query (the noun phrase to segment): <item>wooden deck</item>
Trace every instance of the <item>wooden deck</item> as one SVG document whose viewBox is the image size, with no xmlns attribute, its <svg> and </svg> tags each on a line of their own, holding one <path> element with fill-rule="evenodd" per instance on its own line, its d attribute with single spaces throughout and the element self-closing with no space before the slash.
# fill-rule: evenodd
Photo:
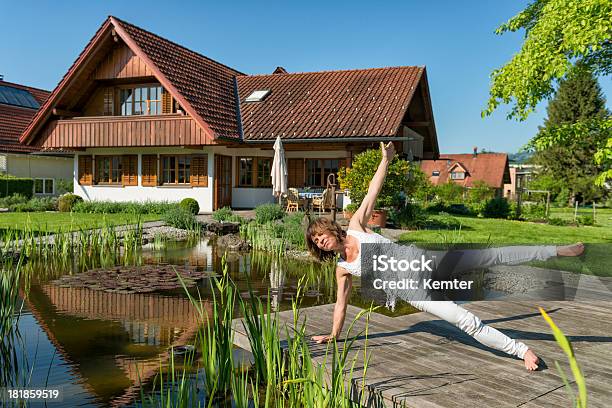
<svg viewBox="0 0 612 408">
<path fill-rule="evenodd" d="M 372 353 L 366 376 L 362 402 L 368 407 L 461 407 L 572 407 L 554 363 L 557 360 L 571 377 L 566 357 L 556 343 L 549 328 L 535 306 L 542 306 L 569 338 L 586 378 L 590 407 L 612 407 L 612 320 L 609 315 L 612 302 L 599 299 L 577 301 L 556 301 L 536 302 L 532 300 L 482 301 L 464 305 L 485 322 L 533 348 L 546 364 L 540 372 L 526 372 L 522 361 L 486 348 L 453 326 L 424 312 L 393 318 L 376 313 L 371 317 L 368 330 L 367 349 Z M 306 318 L 308 333 L 313 334 L 327 334 L 331 327 L 333 304 L 302 309 L 302 316 Z M 360 392 L 363 378 L 363 348 L 367 340 L 361 335 L 353 346 L 357 360 L 353 382 L 356 392 Z M 248 350 L 249 345 L 240 321 L 235 321 L 235 343 Z M 316 362 L 322 362 L 326 347 L 312 342 L 311 350 Z M 345 331 L 360 309 L 349 305 L 345 325 Z M 291 310 L 279 314 L 282 322 L 289 325 L 292 321 Z M 364 328 L 365 318 L 354 325 L 355 335 Z"/>
</svg>

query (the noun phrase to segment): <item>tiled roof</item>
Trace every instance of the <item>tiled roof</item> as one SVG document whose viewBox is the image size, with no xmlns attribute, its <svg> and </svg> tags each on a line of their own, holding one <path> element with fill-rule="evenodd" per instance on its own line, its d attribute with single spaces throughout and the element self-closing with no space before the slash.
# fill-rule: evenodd
<svg viewBox="0 0 612 408">
<path fill-rule="evenodd" d="M 23 107 L 19 107 L 10 105 L 0 104 L 0 152 L 7 152 L 26 153 L 39 150 L 38 149 L 22 144 L 18 141 L 20 136 L 35 115 L 38 110 Z M 39 89 L 4 81 L 0 81 L 0 85 L 26 90 L 30 92 L 38 102 L 42 105 L 50 94 L 49 92 Z"/>
<path fill-rule="evenodd" d="M 420 164 L 423 171 L 429 178 L 432 183 L 436 185 L 446 183 L 450 178 L 449 170 L 457 163 L 467 170 L 468 174 L 464 180 L 455 180 L 456 183 L 469 187 L 473 186 L 475 181 L 480 180 L 485 181 L 489 186 L 497 188 L 503 187 L 503 184 L 509 182 L 508 157 L 506 153 L 480 153 L 476 154 L 441 154 L 439 160 L 423 160 Z M 433 171 L 440 171 L 439 176 L 432 176 Z"/>
<path fill-rule="evenodd" d="M 278 74 L 254 76 L 241 76 L 237 78 L 243 131 L 244 140 L 271 140 L 279 136 L 286 138 L 306 138 L 395 136 L 408 105 L 424 71 L 424 67 L 400 67 L 304 73 Z M 269 90 L 272 92 L 261 102 L 245 102 L 246 98 L 255 90 Z"/>
<path fill-rule="evenodd" d="M 151 60 L 161 72 L 200 115 L 213 130 L 217 136 L 239 138 L 234 83 L 233 78 L 242 73 L 147 31 L 113 17 Z"/>
</svg>

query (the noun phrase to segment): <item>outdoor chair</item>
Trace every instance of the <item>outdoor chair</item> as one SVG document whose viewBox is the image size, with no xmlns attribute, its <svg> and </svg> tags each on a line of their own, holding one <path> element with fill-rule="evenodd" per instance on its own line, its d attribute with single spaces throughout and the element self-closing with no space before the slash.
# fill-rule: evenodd
<svg viewBox="0 0 612 408">
<path fill-rule="evenodd" d="M 314 197 L 312 202 L 313 206 L 313 209 L 317 209 L 320 212 L 325 212 L 325 210 L 329 208 L 331 203 L 331 192 L 329 189 L 325 189 L 322 194 L 322 195 L 318 197 Z"/>
<path fill-rule="evenodd" d="M 299 198 L 299 194 L 297 189 L 293 188 L 289 188 L 286 197 L 287 204 L 286 208 L 286 212 L 296 212 L 300 210 L 305 203 L 305 200 Z"/>
</svg>

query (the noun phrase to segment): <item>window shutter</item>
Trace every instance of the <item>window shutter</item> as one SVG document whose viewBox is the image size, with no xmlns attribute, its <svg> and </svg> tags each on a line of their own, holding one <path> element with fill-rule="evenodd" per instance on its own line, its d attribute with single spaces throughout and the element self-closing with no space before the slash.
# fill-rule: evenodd
<svg viewBox="0 0 612 408">
<path fill-rule="evenodd" d="M 138 181 L 137 170 L 138 156 L 136 155 L 123 155 L 122 158 L 122 184 L 125 186 L 138 186 Z"/>
<path fill-rule="evenodd" d="M 157 186 L 157 155 L 142 155 L 142 186 Z"/>
<path fill-rule="evenodd" d="M 191 171 L 190 182 L 192 186 L 208 187 L 208 155 L 203 155 L 201 156 L 192 156 L 191 161 Z"/>
<path fill-rule="evenodd" d="M 93 183 L 92 160 L 92 156 L 78 155 L 78 180 L 79 184 L 84 185 L 92 185 Z"/>
<path fill-rule="evenodd" d="M 291 187 L 300 188 L 304 187 L 304 159 L 288 159 L 288 186 Z"/>
<path fill-rule="evenodd" d="M 172 113 L 172 97 L 170 93 L 167 90 L 163 89 L 162 94 L 162 113 L 166 114 L 167 113 Z"/>
<path fill-rule="evenodd" d="M 110 87 L 108 87 L 104 89 L 104 104 L 103 102 L 104 110 L 104 116 L 113 116 L 114 114 L 114 88 Z"/>
</svg>

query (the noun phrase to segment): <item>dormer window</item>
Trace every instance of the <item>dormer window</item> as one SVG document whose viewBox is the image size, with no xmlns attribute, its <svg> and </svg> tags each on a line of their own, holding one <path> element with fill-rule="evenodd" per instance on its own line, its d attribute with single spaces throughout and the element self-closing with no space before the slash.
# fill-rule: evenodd
<svg viewBox="0 0 612 408">
<path fill-rule="evenodd" d="M 270 93 L 272 91 L 268 90 L 257 90 L 253 92 L 245 99 L 245 102 L 260 102 L 264 100 Z"/>
<path fill-rule="evenodd" d="M 459 171 L 455 172 L 451 172 L 451 179 L 456 180 L 461 180 L 465 179 L 465 172 Z"/>
</svg>

